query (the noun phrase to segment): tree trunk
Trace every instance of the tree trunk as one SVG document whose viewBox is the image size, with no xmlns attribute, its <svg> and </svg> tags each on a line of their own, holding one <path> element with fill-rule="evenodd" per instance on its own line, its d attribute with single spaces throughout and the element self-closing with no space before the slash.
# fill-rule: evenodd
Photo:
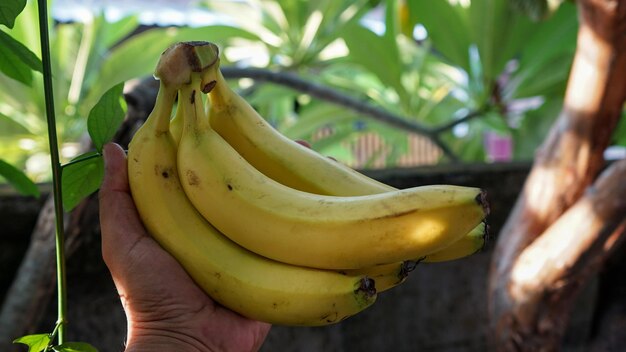
<svg viewBox="0 0 626 352">
<path fill-rule="evenodd" d="M 493 343 L 496 350 L 535 350 L 539 347 L 557 346 L 563 333 L 563 324 L 554 324 L 559 320 L 566 320 L 568 305 L 538 314 L 540 308 L 550 307 L 556 298 L 570 303 L 577 292 L 573 287 L 580 287 L 589 274 L 576 266 L 584 262 L 602 262 L 609 252 L 592 250 L 605 240 L 608 232 L 618 236 L 618 225 L 624 218 L 624 212 L 610 215 L 587 214 L 581 206 L 570 210 L 585 216 L 600 215 L 586 222 L 587 229 L 576 228 L 580 223 L 570 216 L 560 219 L 567 210 L 578 201 L 584 191 L 593 181 L 605 164 L 603 154 L 610 141 L 611 134 L 620 118 L 626 91 L 626 21 L 626 1 L 580 0 L 578 4 L 580 22 L 576 52 L 562 111 L 536 156 L 534 165 L 515 206 L 499 236 L 492 262 L 489 287 L 489 306 Z M 528 258 L 533 254 L 541 256 L 532 258 L 544 262 L 545 268 L 538 269 Z M 518 282 L 519 275 L 538 275 Z M 604 227 L 592 221 L 611 220 Z M 616 201 L 617 195 L 607 194 L 608 201 Z M 539 245 L 545 246 L 537 254 Z M 557 264 L 568 265 L 564 269 Z M 616 186 L 603 186 L 611 189 Z"/>
</svg>

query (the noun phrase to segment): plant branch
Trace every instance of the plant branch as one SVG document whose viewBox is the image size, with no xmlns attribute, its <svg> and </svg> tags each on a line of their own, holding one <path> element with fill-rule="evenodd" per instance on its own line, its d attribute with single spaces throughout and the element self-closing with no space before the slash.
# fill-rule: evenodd
<svg viewBox="0 0 626 352">
<path fill-rule="evenodd" d="M 56 251 L 57 281 L 58 317 L 58 343 L 62 344 L 65 339 L 66 310 L 67 295 L 66 288 L 65 269 L 64 232 L 61 181 L 62 169 L 59 158 L 58 141 L 56 130 L 56 125 L 53 90 L 50 51 L 50 45 L 48 29 L 47 0 L 39 0 L 38 5 L 39 29 L 40 35 L 43 70 L 43 77 L 48 135 L 52 170 L 56 233 L 55 239 Z"/>
<path fill-rule="evenodd" d="M 439 137 L 439 128 L 434 129 L 412 121 L 404 117 L 385 110 L 331 88 L 301 78 L 291 73 L 283 72 L 277 72 L 266 69 L 251 68 L 223 67 L 221 68 L 223 75 L 227 78 L 250 78 L 256 80 L 270 82 L 288 87 L 295 90 L 308 94 L 316 98 L 336 104 L 370 117 L 394 127 L 398 128 L 427 137 L 442 150 L 445 156 L 453 162 L 459 161 L 455 154 Z"/>
<path fill-rule="evenodd" d="M 433 129 L 433 132 L 438 135 L 439 134 L 447 131 L 455 127 L 456 125 L 467 122 L 475 118 L 480 117 L 487 111 L 487 107 L 485 106 L 476 110 L 470 111 L 464 116 L 460 118 L 441 125 Z"/>
<path fill-rule="evenodd" d="M 85 161 L 102 157 L 102 154 L 101 154 L 97 152 L 94 153 L 80 156 L 62 165 L 62 169 L 72 165 L 80 163 Z"/>
</svg>

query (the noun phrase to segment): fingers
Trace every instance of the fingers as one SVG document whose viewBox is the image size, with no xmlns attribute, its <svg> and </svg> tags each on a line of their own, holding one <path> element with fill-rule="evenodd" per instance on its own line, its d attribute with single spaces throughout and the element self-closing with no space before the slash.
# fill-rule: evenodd
<svg viewBox="0 0 626 352">
<path fill-rule="evenodd" d="M 308 148 L 311 148 L 311 144 L 307 141 L 303 140 L 295 140 L 295 142 L 299 144 Z"/>
<path fill-rule="evenodd" d="M 122 262 L 134 245 L 143 237 L 147 236 L 145 229 L 142 224 L 131 196 L 128 181 L 128 175 L 126 157 L 122 148 L 116 144 L 106 144 L 103 151 L 105 166 L 105 173 L 103 182 L 99 192 L 99 203 L 103 258 L 111 270 L 115 270 L 116 264 Z"/>
</svg>

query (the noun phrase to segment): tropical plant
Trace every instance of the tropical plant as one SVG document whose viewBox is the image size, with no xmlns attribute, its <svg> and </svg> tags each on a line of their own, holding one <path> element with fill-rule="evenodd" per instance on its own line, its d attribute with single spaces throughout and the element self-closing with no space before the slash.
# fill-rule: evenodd
<svg viewBox="0 0 626 352">
<path fill-rule="evenodd" d="M 62 160 L 67 161 L 79 154 L 78 143 L 86 130 L 87 116 L 95 102 L 87 102 L 84 97 L 98 81 L 100 69 L 107 51 L 136 28 L 138 24 L 134 17 L 128 17 L 113 23 L 106 22 L 102 15 L 95 15 L 80 23 L 61 23 L 50 27 L 52 66 L 54 72 L 53 85 L 55 96 L 54 104 L 59 123 L 57 131 L 59 139 Z M 49 180 L 50 176 L 48 141 L 42 76 L 37 72 L 29 84 L 12 78 L 5 73 L 0 74 L 0 135 L 0 153 L 6 156 L 9 163 L 25 167 L 28 175 L 36 181 Z M 37 22 L 36 2 L 30 1 L 15 22 L 15 26 L 10 31 L 11 36 L 33 51 L 40 58 L 41 52 L 37 27 L 32 25 Z"/>
<path fill-rule="evenodd" d="M 224 42 L 228 37 L 255 38 L 235 28 L 224 26 L 214 26 L 198 28 L 160 28 L 131 35 L 139 26 L 136 16 L 129 16 L 113 22 L 107 21 L 102 13 L 94 13 L 84 18 L 84 22 L 58 23 L 50 26 L 51 56 L 55 97 L 54 104 L 58 121 L 58 132 L 62 160 L 67 161 L 79 155 L 78 144 L 87 129 L 87 117 L 90 111 L 104 93 L 113 87 L 128 80 L 149 76 L 163 48 L 174 42 L 205 37 L 215 38 L 215 42 Z M 0 155 L 5 156 L 6 163 L 26 170 L 26 174 L 36 181 L 48 181 L 50 177 L 48 142 L 46 132 L 45 108 L 41 75 L 21 68 L 0 71 Z M 36 1 L 25 1 L 26 5 L 9 34 L 25 47 L 33 48 L 35 59 L 41 55 L 37 28 L 32 24 L 37 22 Z M 2 63 L 20 62 L 9 57 Z M 8 32 L 2 27 L 0 35 Z"/>
<path fill-rule="evenodd" d="M 540 22 L 534 21 L 515 9 L 509 2 L 485 0 L 432 2 L 417 0 L 406 0 L 409 24 L 404 26 L 410 28 L 414 25 L 422 25 L 428 34 L 425 41 L 431 44 L 433 54 L 463 71 L 466 83 L 456 87 L 456 95 L 465 97 L 465 108 L 474 109 L 485 106 L 485 112 L 481 118 L 475 118 L 468 125 L 466 137 L 460 138 L 450 133 L 445 137 L 454 150 L 466 160 L 484 160 L 481 146 L 485 132 L 491 132 L 511 137 L 514 145 L 514 157 L 518 159 L 532 158 L 532 154 L 547 130 L 555 115 L 545 113 L 560 106 L 575 47 L 577 21 L 575 5 L 568 3 L 563 4 L 553 16 Z"/>
<path fill-rule="evenodd" d="M 333 2 L 330 18 L 348 18 L 344 21 L 322 21 L 318 15 L 332 6 L 329 2 L 303 3 L 299 1 L 259 1 L 209 4 L 244 30 L 257 35 L 262 42 L 239 41 L 229 48 L 231 60 L 240 66 L 260 66 L 280 71 L 295 71 L 306 80 L 326 84 L 342 93 L 384 109 L 392 115 L 392 121 L 369 118 L 361 113 L 312 99 L 307 93 L 270 85 L 248 87 L 249 98 L 276 127 L 291 137 L 313 140 L 314 149 L 334 156 L 351 165 L 355 164 L 354 144 L 362 135 L 374 133 L 383 141 L 378 152 L 386 157 L 386 166 L 396 166 L 400 156 L 408 150 L 407 132 L 425 135 L 452 160 L 486 161 L 484 137 L 494 133 L 512 141 L 515 159 L 529 159 L 552 120 L 546 113 L 560 106 L 574 49 L 577 24 L 574 5 L 566 2 L 553 16 L 540 22 L 533 21 L 504 2 L 487 0 L 430 2 L 421 0 L 389 1 L 383 3 L 383 23 L 377 31 L 367 24 L 366 11 L 355 12 L 349 2 Z M 421 29 L 426 34 L 417 39 L 413 37 L 413 28 Z M 324 138 L 316 138 L 319 129 L 331 130 Z M 336 14 L 355 13 L 351 17 Z M 235 55 L 244 51 L 247 56 Z M 332 52 L 331 59 L 323 59 Z"/>
</svg>

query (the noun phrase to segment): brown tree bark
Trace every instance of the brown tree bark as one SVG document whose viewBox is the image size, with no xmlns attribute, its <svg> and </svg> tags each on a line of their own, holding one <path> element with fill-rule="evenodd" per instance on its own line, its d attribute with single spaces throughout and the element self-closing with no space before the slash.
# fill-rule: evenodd
<svg viewBox="0 0 626 352">
<path fill-rule="evenodd" d="M 580 22 L 576 52 L 562 111 L 538 152 L 530 174 L 512 212 L 499 235 L 492 261 L 489 288 L 489 309 L 494 349 L 499 350 L 537 350 L 538 346 L 555 347 L 562 336 L 562 326 L 544 322 L 565 319 L 567 307 L 537 314 L 539 308 L 550 306 L 556 298 L 565 302 L 575 295 L 576 290 L 568 290 L 574 283 L 583 284 L 582 271 L 559 267 L 559 263 L 575 266 L 582 261 L 601 262 L 609 253 L 592 249 L 603 241 L 607 231 L 617 231 L 617 225 L 611 228 L 588 225 L 587 230 L 576 228 L 577 222 L 570 217 L 559 219 L 576 202 L 605 165 L 603 153 L 610 141 L 611 134 L 620 118 L 626 91 L 626 1 L 592 0 L 579 0 L 578 5 Z M 532 253 L 541 257 L 533 257 L 533 261 L 542 260 L 545 267 L 540 270 L 530 261 L 521 259 L 530 257 Z M 525 272 L 529 276 L 533 267 L 537 276 L 518 281 L 516 274 Z M 612 216 L 622 219 L 610 218 L 612 222 L 623 220 L 623 212 Z M 577 208 L 572 210 L 587 217 L 592 216 Z M 545 246 L 539 254 L 532 246 Z M 617 197 L 609 194 L 609 202 Z M 567 250 L 562 248 L 564 244 L 571 245 Z M 557 228 L 546 230 L 554 223 Z M 554 241 L 548 240 L 554 236 L 560 238 Z M 590 254 L 593 258 L 582 258 Z"/>
</svg>

